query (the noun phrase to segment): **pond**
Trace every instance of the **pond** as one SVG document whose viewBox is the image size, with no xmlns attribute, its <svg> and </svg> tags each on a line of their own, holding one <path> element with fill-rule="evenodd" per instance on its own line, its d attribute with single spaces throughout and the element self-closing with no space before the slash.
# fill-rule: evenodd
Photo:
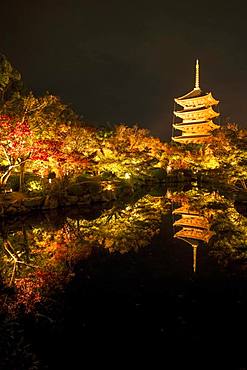
<svg viewBox="0 0 247 370">
<path fill-rule="evenodd" d="M 19 369 L 31 369 L 31 362 L 35 363 L 36 368 L 58 368 L 66 363 L 69 368 L 78 368 L 71 366 L 83 355 L 85 359 L 91 349 L 105 348 L 119 350 L 125 345 L 128 350 L 127 358 L 139 345 L 145 348 L 154 345 L 198 346 L 206 344 L 209 338 L 212 351 L 222 342 L 226 350 L 231 347 L 244 354 L 244 342 L 240 339 L 246 330 L 246 315 L 247 227 L 246 208 L 245 203 L 236 203 L 234 194 L 227 195 L 215 190 L 193 188 L 186 191 L 162 188 L 134 196 L 124 201 L 112 203 L 107 209 L 73 210 L 61 210 L 28 216 L 19 219 L 1 220 L 1 252 L 0 256 L 2 324 L 3 333 L 0 353 L 4 361 L 20 362 Z M 4 353 L 3 345 L 8 346 Z"/>
</svg>

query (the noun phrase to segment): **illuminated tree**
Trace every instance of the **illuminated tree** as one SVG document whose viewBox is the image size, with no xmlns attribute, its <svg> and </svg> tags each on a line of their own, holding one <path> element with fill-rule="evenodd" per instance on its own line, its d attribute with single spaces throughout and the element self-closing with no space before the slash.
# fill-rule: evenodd
<svg viewBox="0 0 247 370">
<path fill-rule="evenodd" d="M 32 150 L 32 140 L 33 136 L 29 126 L 26 121 L 17 121 L 7 116 L 2 115 L 0 118 L 0 153 L 1 167 L 2 171 L 0 179 L 0 186 L 5 185 L 6 184 L 11 173 L 15 168 L 19 167 L 23 168 L 26 161 L 30 158 Z"/>
<path fill-rule="evenodd" d="M 150 136 L 148 130 L 140 129 L 137 127 L 129 128 L 124 125 L 118 125 L 112 133 L 106 137 L 99 132 L 98 137 L 98 147 L 94 159 L 98 172 L 102 173 L 106 172 L 111 173 L 120 178 L 124 178 L 127 172 L 130 176 L 135 176 L 140 177 L 146 174 L 151 167 L 164 167 L 168 161 L 167 146 L 157 139 Z"/>
<path fill-rule="evenodd" d="M 0 54 L 0 101 L 2 105 L 5 101 L 20 97 L 22 92 L 23 92 L 23 84 L 21 80 L 21 76 L 19 72 L 14 68 L 4 55 Z"/>
<path fill-rule="evenodd" d="M 246 182 L 247 180 L 247 130 L 243 129 L 242 130 L 238 129 L 237 125 L 233 124 L 228 124 L 227 126 L 223 126 L 220 130 L 216 130 L 215 137 L 210 146 L 213 151 L 214 155 L 219 163 L 220 170 L 221 176 L 226 179 L 229 183 L 234 185 L 238 183 L 245 189 L 247 188 Z"/>
</svg>

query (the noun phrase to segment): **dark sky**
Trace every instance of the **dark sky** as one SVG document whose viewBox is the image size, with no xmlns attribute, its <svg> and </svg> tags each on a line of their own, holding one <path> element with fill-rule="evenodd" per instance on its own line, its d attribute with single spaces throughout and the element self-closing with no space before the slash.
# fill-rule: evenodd
<svg viewBox="0 0 247 370">
<path fill-rule="evenodd" d="M 223 5 L 214 1 L 128 1 L 39 0 L 8 0 L 0 3 L 0 52 L 6 55 L 21 73 L 26 84 L 37 94 L 42 94 L 46 91 L 60 96 L 67 103 L 71 103 L 77 111 L 90 121 L 117 123 L 123 122 L 129 125 L 136 123 L 151 130 L 152 135 L 158 135 L 163 139 L 169 139 L 171 134 L 173 98 L 184 94 L 194 87 L 194 66 L 196 57 L 200 59 L 201 71 L 201 86 L 204 90 L 213 92 L 214 97 L 221 101 L 220 108 L 223 120 L 231 120 L 243 127 L 247 127 L 247 28 L 246 13 L 237 1 Z"/>
</svg>

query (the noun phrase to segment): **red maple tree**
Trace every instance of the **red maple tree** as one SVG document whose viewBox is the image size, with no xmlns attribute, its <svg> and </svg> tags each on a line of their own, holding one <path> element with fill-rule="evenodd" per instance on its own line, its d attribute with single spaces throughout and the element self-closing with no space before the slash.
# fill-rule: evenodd
<svg viewBox="0 0 247 370">
<path fill-rule="evenodd" d="M 22 168 L 27 160 L 29 159 L 32 151 L 33 138 L 33 134 L 27 122 L 25 121 L 19 121 L 5 115 L 0 115 L 0 161 L 1 165 L 0 186 L 6 185 L 7 181 L 13 170 L 15 168 L 19 166 Z"/>
</svg>

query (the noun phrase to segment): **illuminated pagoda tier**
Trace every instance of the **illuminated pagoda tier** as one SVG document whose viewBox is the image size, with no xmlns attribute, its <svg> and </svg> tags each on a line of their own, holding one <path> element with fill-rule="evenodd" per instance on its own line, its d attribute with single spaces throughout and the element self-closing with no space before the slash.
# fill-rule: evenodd
<svg viewBox="0 0 247 370">
<path fill-rule="evenodd" d="M 200 242 L 208 243 L 210 239 L 214 233 L 210 229 L 210 225 L 207 218 L 203 216 L 201 216 L 199 212 L 195 210 L 191 210 L 187 204 L 186 204 L 181 207 L 173 211 L 173 214 L 181 216 L 181 218 L 177 220 L 173 223 L 173 226 L 182 227 L 182 228 L 174 234 L 174 237 L 182 240 L 191 245 L 193 249 L 193 271 L 196 272 L 196 256 L 197 248 Z"/>
<path fill-rule="evenodd" d="M 213 106 L 217 105 L 219 101 L 214 99 L 211 93 L 204 93 L 199 86 L 199 62 L 197 59 L 196 64 L 195 86 L 193 90 L 181 97 L 174 99 L 176 104 L 177 104 L 183 108 L 181 109 L 173 111 L 175 116 L 183 121 L 173 123 L 173 129 L 181 131 L 181 136 L 172 136 L 172 140 L 184 144 L 188 144 L 192 143 L 199 144 L 205 143 L 209 141 L 213 130 L 214 130 L 220 127 L 212 121 L 220 114 L 214 111 Z"/>
</svg>

